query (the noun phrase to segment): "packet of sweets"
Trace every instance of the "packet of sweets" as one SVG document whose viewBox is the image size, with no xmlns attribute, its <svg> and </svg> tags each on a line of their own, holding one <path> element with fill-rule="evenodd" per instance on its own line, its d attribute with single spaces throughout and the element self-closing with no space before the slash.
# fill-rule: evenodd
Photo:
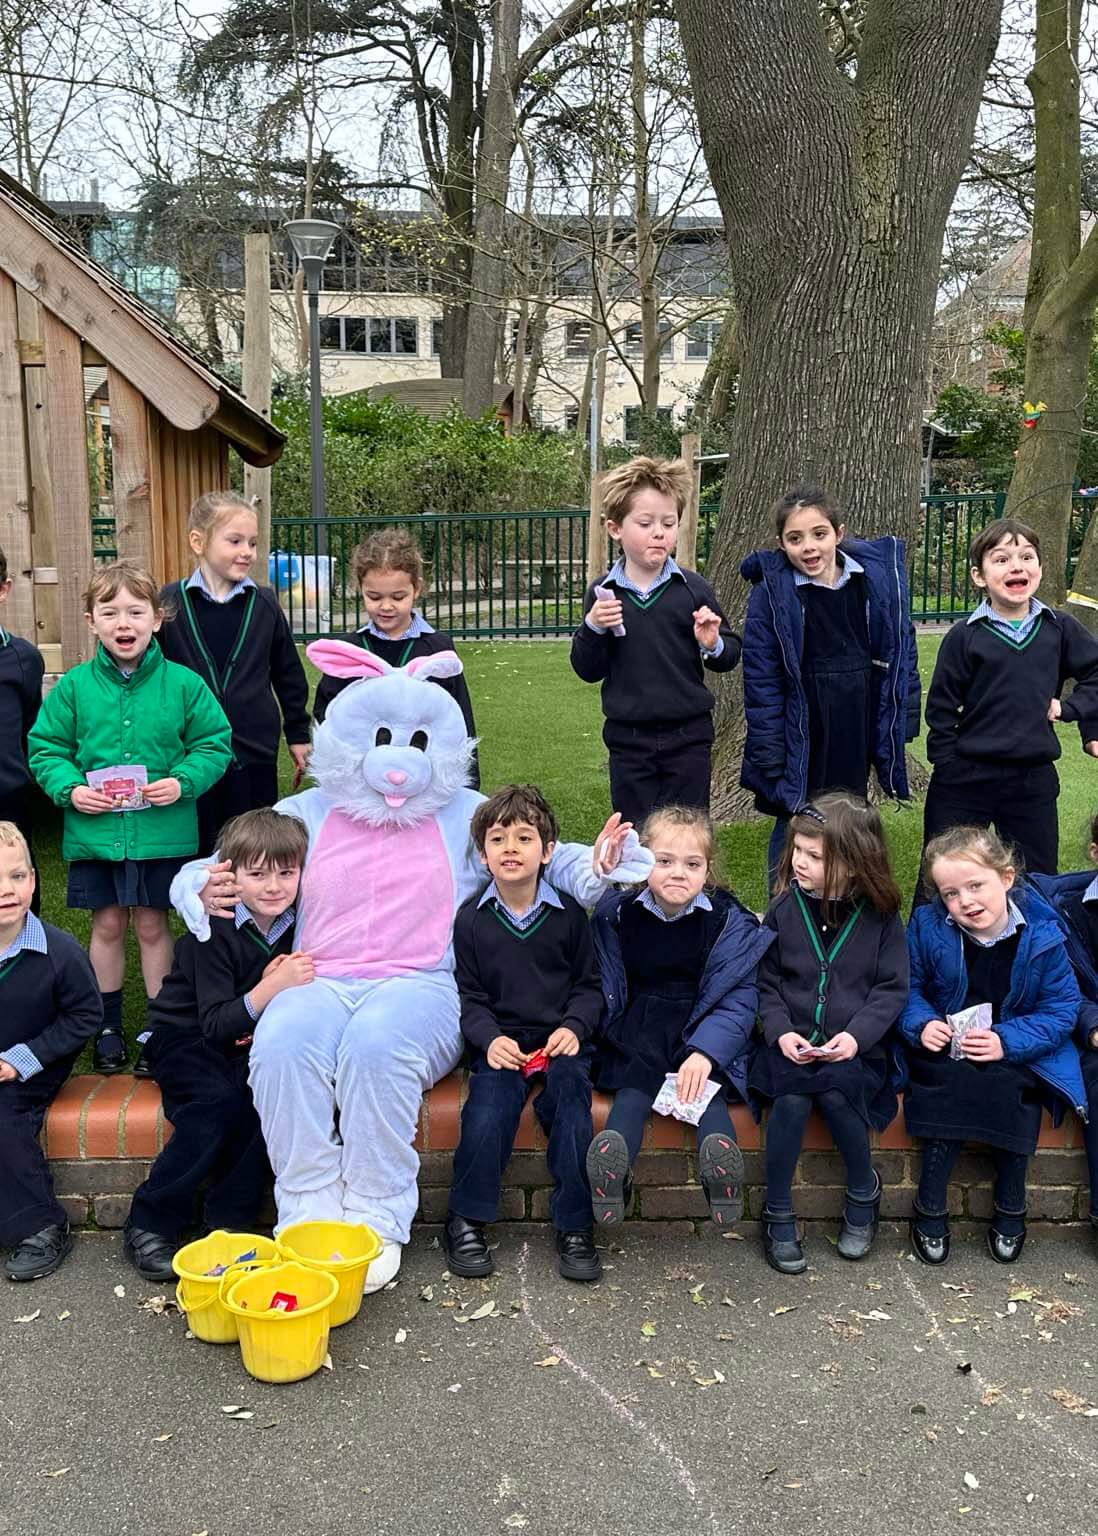
<svg viewBox="0 0 1098 1536">
<path fill-rule="evenodd" d="M 549 1064 L 549 1058 L 544 1050 L 538 1050 L 524 1063 L 520 1069 L 522 1076 L 527 1078 L 539 1072 L 546 1072 Z"/>
<path fill-rule="evenodd" d="M 595 596 L 598 600 L 607 601 L 615 599 L 616 593 L 608 587 L 597 585 L 593 588 Z M 625 637 L 626 631 L 624 624 L 613 625 L 611 632 L 615 637 Z"/>
<path fill-rule="evenodd" d="M 990 1030 L 993 1024 L 992 1007 L 987 1003 L 981 1003 L 947 1015 L 945 1021 L 951 1030 L 950 1057 L 954 1060 L 964 1059 L 960 1044 L 966 1034 L 978 1030 Z"/>
</svg>

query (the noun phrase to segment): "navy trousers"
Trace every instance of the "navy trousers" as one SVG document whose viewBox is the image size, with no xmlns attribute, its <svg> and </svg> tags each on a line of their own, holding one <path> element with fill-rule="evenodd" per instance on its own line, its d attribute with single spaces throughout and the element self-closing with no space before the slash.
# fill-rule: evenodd
<svg viewBox="0 0 1098 1536">
<path fill-rule="evenodd" d="M 491 1068 L 482 1054 L 473 1065 L 461 1125 L 448 1210 L 472 1222 L 484 1223 L 496 1220 L 502 1177 L 511 1156 L 519 1121 L 531 1084 L 539 1085 L 533 1110 L 548 1139 L 547 1163 L 554 1187 L 550 1202 L 550 1220 L 561 1231 L 591 1228 L 593 1217 L 584 1160 L 592 1137 L 590 1051 L 582 1048 L 578 1056 L 552 1058 L 544 1078 L 525 1079 L 519 1071 Z"/>
<path fill-rule="evenodd" d="M 63 1225 L 68 1217 L 56 1198 L 47 1161 L 38 1139 L 48 1105 L 61 1087 L 71 1068 L 72 1058 L 66 1057 L 63 1061 L 54 1062 L 24 1083 L 17 1080 L 0 1083 L 0 1246 L 12 1248 L 49 1225 Z"/>
<path fill-rule="evenodd" d="M 192 1227 L 199 1190 L 207 1180 L 203 1223 L 210 1229 L 249 1231 L 256 1223 L 264 1195 L 272 1176 L 259 1120 L 247 1083 L 248 1053 L 227 1057 L 196 1032 L 168 1028 L 154 1032 L 146 1048 L 151 1069 L 161 1089 L 165 1115 L 174 1127 L 173 1135 L 153 1165 L 148 1178 L 135 1193 L 128 1222 L 173 1241 Z"/>
<path fill-rule="evenodd" d="M 1025 768 L 956 759 L 933 769 L 924 806 L 924 848 L 934 836 L 960 825 L 994 826 L 1003 839 L 1018 850 L 1027 872 L 1056 874 L 1059 842 L 1057 803 L 1059 780 L 1054 763 Z M 916 894 L 916 906 L 927 899 L 921 884 Z"/>
<path fill-rule="evenodd" d="M 710 715 L 678 725 L 632 727 L 608 720 L 604 725 L 603 738 L 608 748 L 612 808 L 639 828 L 647 815 L 660 805 L 679 804 L 709 810 L 713 729 Z"/>
<path fill-rule="evenodd" d="M 232 765 L 215 785 L 198 799 L 196 805 L 199 835 L 199 856 L 213 852 L 220 832 L 226 821 L 249 810 L 272 806 L 279 798 L 277 761 L 251 765 Z"/>
</svg>

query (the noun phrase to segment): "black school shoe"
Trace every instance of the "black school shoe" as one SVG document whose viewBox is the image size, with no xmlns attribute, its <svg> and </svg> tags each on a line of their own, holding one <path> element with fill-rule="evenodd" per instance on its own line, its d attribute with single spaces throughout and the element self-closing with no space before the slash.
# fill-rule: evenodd
<svg viewBox="0 0 1098 1536">
<path fill-rule="evenodd" d="M 631 1196 L 632 1184 L 627 1146 L 623 1136 L 618 1131 L 609 1130 L 595 1136 L 590 1143 L 586 1157 L 586 1172 L 591 1193 L 594 1222 L 598 1226 L 618 1224 L 623 1221 L 626 1206 Z"/>
<path fill-rule="evenodd" d="M 73 1241 L 68 1223 L 53 1224 L 26 1238 L 8 1253 L 3 1267 L 8 1280 L 18 1282 L 31 1281 L 45 1277 L 57 1270 L 72 1249 Z"/>
<path fill-rule="evenodd" d="M 947 1226 L 942 1236 L 932 1236 L 925 1233 L 918 1225 L 918 1216 L 929 1214 L 924 1212 L 916 1205 L 910 1228 L 911 1246 L 917 1258 L 922 1262 L 930 1266 L 937 1266 L 945 1263 L 949 1257 L 950 1247 L 950 1234 Z"/>
<path fill-rule="evenodd" d="M 780 1273 L 790 1275 L 803 1273 L 807 1268 L 807 1261 L 801 1241 L 795 1237 L 791 1239 L 774 1239 L 771 1229 L 772 1225 L 789 1225 L 793 1218 L 790 1212 L 774 1213 L 765 1206 L 761 1214 L 764 1255 L 768 1264 Z"/>
<path fill-rule="evenodd" d="M 153 1073 L 146 1056 L 146 1044 L 141 1043 L 137 1057 L 132 1068 L 132 1073 L 135 1078 L 152 1079 Z"/>
<path fill-rule="evenodd" d="M 447 1218 L 443 1233 L 443 1242 L 449 1268 L 452 1273 L 465 1278 L 484 1278 L 494 1271 L 494 1261 L 485 1238 L 484 1225 L 468 1221 L 459 1215 L 451 1213 Z"/>
<path fill-rule="evenodd" d="M 176 1246 L 171 1240 L 149 1230 L 127 1225 L 124 1231 L 124 1252 L 129 1261 L 144 1279 L 154 1282 L 167 1282 L 176 1279 L 172 1261 Z"/>
<path fill-rule="evenodd" d="M 602 1263 L 593 1240 L 593 1228 L 565 1231 L 557 1231 L 556 1244 L 559 1257 L 559 1273 L 566 1279 L 582 1282 L 593 1282 L 599 1280 L 602 1274 Z"/>
<path fill-rule="evenodd" d="M 742 1218 L 744 1209 L 743 1180 L 744 1167 L 742 1154 L 734 1138 L 724 1133 L 712 1133 L 704 1138 L 698 1153 L 698 1173 L 713 1221 L 720 1227 L 727 1229 Z"/>
<path fill-rule="evenodd" d="M 879 1224 L 879 1213 L 882 1194 L 880 1175 L 874 1170 L 876 1181 L 876 1193 L 868 1199 L 859 1198 L 846 1191 L 843 1216 L 837 1243 L 837 1251 L 844 1259 L 855 1261 L 862 1259 L 868 1254 L 877 1235 Z M 855 1224 L 848 1219 L 846 1206 L 870 1211 L 870 1221 L 864 1224 Z"/>
<path fill-rule="evenodd" d="M 122 1072 L 126 1065 L 126 1045 L 121 1030 L 109 1027 L 103 1030 L 96 1036 L 93 1051 L 93 1071 L 100 1075 L 108 1076 Z"/>
<path fill-rule="evenodd" d="M 987 1230 L 987 1245 L 992 1258 L 999 1264 L 1011 1264 L 1020 1257 L 1026 1238 L 1025 1228 L 1018 1234 L 1007 1236 L 998 1231 L 992 1224 Z"/>
</svg>

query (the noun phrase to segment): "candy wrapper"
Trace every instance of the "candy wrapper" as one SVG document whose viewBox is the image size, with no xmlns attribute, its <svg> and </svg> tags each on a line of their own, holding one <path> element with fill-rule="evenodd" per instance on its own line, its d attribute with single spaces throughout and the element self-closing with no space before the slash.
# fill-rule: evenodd
<svg viewBox="0 0 1098 1536">
<path fill-rule="evenodd" d="M 86 772 L 86 779 L 89 786 L 111 797 L 114 802 L 113 811 L 117 813 L 129 810 L 142 810 L 150 808 L 149 803 L 143 798 L 142 789 L 148 782 L 147 769 L 141 764 L 113 766 Z"/>
<path fill-rule="evenodd" d="M 549 1059 L 544 1050 L 538 1050 L 524 1063 L 520 1069 L 522 1076 L 528 1078 L 537 1073 L 548 1071 Z"/>
<path fill-rule="evenodd" d="M 965 1059 L 959 1045 L 965 1035 L 976 1030 L 991 1030 L 993 1022 L 991 1004 L 982 1003 L 964 1009 L 954 1014 L 947 1014 L 945 1022 L 949 1025 L 953 1037 L 950 1044 L 950 1059 L 958 1060 Z"/>
<path fill-rule="evenodd" d="M 594 591 L 595 598 L 603 601 L 614 600 L 618 594 L 608 587 L 596 585 Z M 625 637 L 626 631 L 624 624 L 618 624 L 612 628 L 611 633 L 617 637 Z"/>
<path fill-rule="evenodd" d="M 705 1109 L 720 1089 L 720 1083 L 710 1079 L 706 1082 L 698 1099 L 686 1104 L 677 1097 L 677 1075 L 669 1072 L 652 1106 L 654 1112 L 671 1117 L 692 1125 L 697 1125 Z"/>
</svg>

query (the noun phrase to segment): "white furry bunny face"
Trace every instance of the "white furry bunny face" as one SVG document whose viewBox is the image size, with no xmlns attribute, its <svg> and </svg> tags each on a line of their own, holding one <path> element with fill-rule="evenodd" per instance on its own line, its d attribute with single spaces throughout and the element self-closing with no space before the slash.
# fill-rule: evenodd
<svg viewBox="0 0 1098 1536">
<path fill-rule="evenodd" d="M 468 780 L 475 741 L 467 736 L 463 715 L 455 699 L 428 679 L 458 674 L 462 663 L 452 651 L 415 659 L 405 668 L 394 669 L 368 652 L 342 641 L 320 641 L 306 648 L 310 659 L 328 675 L 359 679 L 332 700 L 323 723 L 315 729 L 309 772 L 335 805 L 351 817 L 378 825 L 412 826 L 438 811 Z"/>
</svg>

